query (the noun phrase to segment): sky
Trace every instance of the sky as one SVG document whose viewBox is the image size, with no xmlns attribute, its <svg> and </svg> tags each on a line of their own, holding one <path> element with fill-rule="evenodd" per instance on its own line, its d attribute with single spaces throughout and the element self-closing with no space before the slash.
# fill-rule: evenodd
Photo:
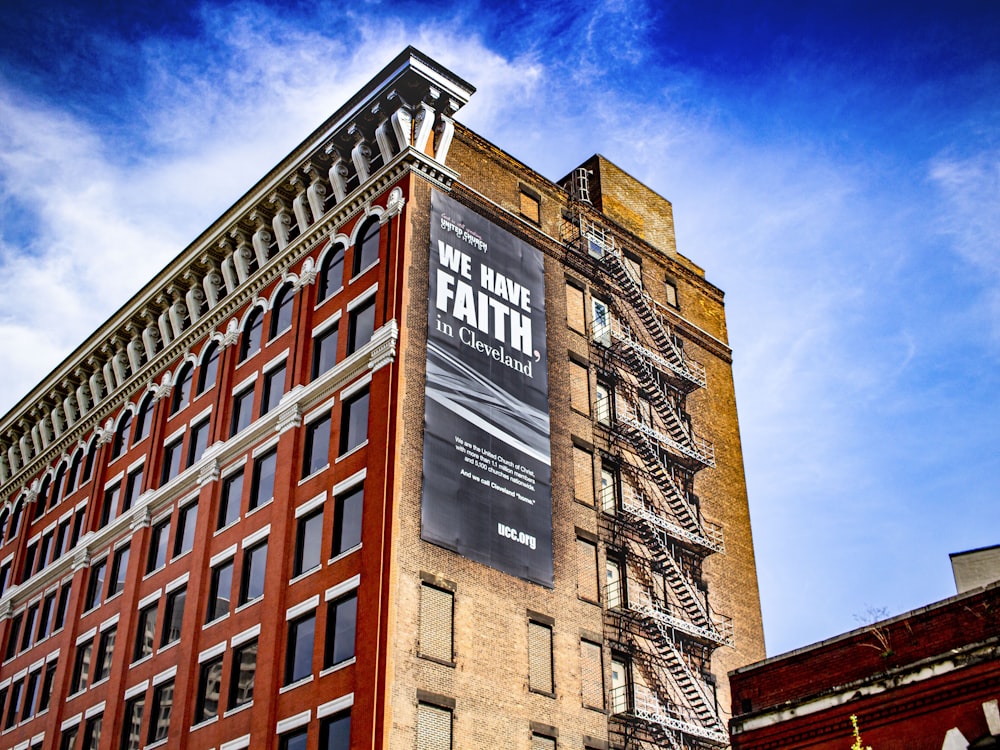
<svg viewBox="0 0 1000 750">
<path fill-rule="evenodd" d="M 989 0 L 879 2 L 555 0 L 548 2 L 240 2 L 102 3 L 6 0 L 0 32 L 0 352 L 0 412 L 5 412 L 278 161 L 409 43 L 478 87 L 457 119 L 554 181 L 599 152 L 673 202 L 679 250 L 704 268 L 708 279 L 725 292 L 768 655 L 775 655 L 857 627 L 876 613 L 897 614 L 955 594 L 948 554 L 1000 543 L 1000 5 Z"/>
</svg>

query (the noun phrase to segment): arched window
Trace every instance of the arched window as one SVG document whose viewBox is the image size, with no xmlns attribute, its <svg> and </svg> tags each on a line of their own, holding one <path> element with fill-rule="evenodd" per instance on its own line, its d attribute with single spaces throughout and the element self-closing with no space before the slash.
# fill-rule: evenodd
<svg viewBox="0 0 1000 750">
<path fill-rule="evenodd" d="M 33 516 L 33 520 L 39 519 L 44 513 L 46 509 L 51 481 L 50 477 L 46 476 L 43 480 L 37 497 L 35 501 L 35 507 Z"/>
<path fill-rule="evenodd" d="M 318 301 L 323 301 L 343 288 L 343 282 L 345 251 L 345 247 L 338 243 L 326 255 L 320 269 L 319 278 Z"/>
<path fill-rule="evenodd" d="M 71 493 L 76 490 L 79 476 L 80 466 L 83 459 L 83 449 L 78 449 L 74 455 L 70 465 L 69 472 L 66 481 L 66 488 L 65 493 L 67 496 Z"/>
<path fill-rule="evenodd" d="M 11 541 L 15 537 L 18 532 L 24 505 L 23 501 L 20 498 L 15 504 L 15 506 L 11 516 L 11 520 L 8 526 L 7 533 L 7 541 Z"/>
<path fill-rule="evenodd" d="M 175 414 L 189 404 L 190 400 L 193 377 L 193 365 L 189 363 L 185 363 L 180 370 L 173 390 L 172 397 L 171 414 Z"/>
<path fill-rule="evenodd" d="M 294 298 L 293 289 L 290 285 L 285 285 L 278 293 L 276 297 L 272 308 L 269 332 L 269 341 L 277 335 L 290 327 L 292 320 L 293 302 Z"/>
<path fill-rule="evenodd" d="M 197 393 L 200 395 L 215 385 L 217 377 L 220 348 L 217 342 L 213 342 L 209 344 L 207 351 L 203 355 L 199 373 Z"/>
<path fill-rule="evenodd" d="M 355 246 L 353 263 L 352 276 L 356 276 L 362 271 L 377 262 L 379 257 L 379 247 L 380 225 L 377 218 L 373 218 L 362 228 Z"/>
<path fill-rule="evenodd" d="M 7 525 L 10 519 L 10 513 L 5 507 L 0 513 L 0 544 L 2 544 L 7 530 Z M 1 580 L 0 583 L 4 583 Z"/>
<path fill-rule="evenodd" d="M 139 405 L 137 422 L 135 427 L 134 444 L 139 442 L 149 435 L 151 429 L 153 408 L 155 403 L 152 395 L 150 392 Z"/>
<path fill-rule="evenodd" d="M 61 500 L 64 489 L 64 482 L 66 470 L 66 466 L 64 462 L 59 467 L 56 473 L 55 478 L 52 484 L 51 494 L 49 504 L 49 509 L 56 507 Z"/>
<path fill-rule="evenodd" d="M 81 479 L 81 483 L 89 481 L 92 476 L 98 447 L 96 440 L 93 440 L 88 450 Z"/>
<path fill-rule="evenodd" d="M 262 312 L 260 308 L 254 308 L 251 312 L 246 322 L 241 340 L 240 353 L 240 362 L 244 361 L 259 350 L 261 346 L 262 324 Z"/>
<path fill-rule="evenodd" d="M 121 418 L 115 433 L 112 450 L 111 460 L 117 459 L 124 451 L 129 444 L 129 440 L 133 418 L 133 411 L 127 410 Z"/>
</svg>

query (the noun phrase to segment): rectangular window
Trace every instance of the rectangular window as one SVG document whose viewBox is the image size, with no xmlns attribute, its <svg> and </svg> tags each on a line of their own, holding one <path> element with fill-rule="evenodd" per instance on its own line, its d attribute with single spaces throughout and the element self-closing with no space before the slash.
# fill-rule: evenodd
<svg viewBox="0 0 1000 750">
<path fill-rule="evenodd" d="M 93 655 L 94 641 L 91 639 L 77 645 L 71 684 L 71 695 L 83 690 L 87 687 L 89 680 Z"/>
<path fill-rule="evenodd" d="M 100 636 L 96 659 L 94 663 L 94 682 L 102 680 L 110 676 L 114 647 L 116 639 L 116 627 L 112 626 L 102 632 Z"/>
<path fill-rule="evenodd" d="M 529 689 L 536 692 L 540 692 L 550 695 L 554 694 L 552 655 L 552 628 L 547 625 L 529 620 L 528 633 Z"/>
<path fill-rule="evenodd" d="M 284 681 L 286 685 L 294 683 L 312 675 L 312 658 L 314 649 L 315 623 L 316 618 L 315 611 L 288 622 L 288 632 Z"/>
<path fill-rule="evenodd" d="M 177 531 L 175 535 L 174 543 L 173 556 L 176 557 L 191 550 L 194 542 L 197 518 L 197 512 L 198 508 L 196 502 L 193 502 L 179 509 L 178 514 Z"/>
<path fill-rule="evenodd" d="M 165 519 L 152 527 L 148 561 L 147 562 L 147 573 L 152 572 L 166 565 L 170 524 L 169 519 Z"/>
<path fill-rule="evenodd" d="M 51 699 L 53 690 L 55 673 L 58 665 L 58 660 L 53 660 L 46 665 L 42 685 L 38 710 L 40 713 L 48 709 Z"/>
<path fill-rule="evenodd" d="M 330 415 L 326 415 L 306 425 L 304 442 L 302 476 L 307 477 L 329 465 L 330 423 Z"/>
<path fill-rule="evenodd" d="M 571 394 L 571 407 L 576 411 L 585 414 L 590 414 L 590 403 L 589 372 L 587 367 L 571 360 L 569 366 Z"/>
<path fill-rule="evenodd" d="M 362 517 L 364 492 L 363 485 L 336 496 L 332 554 L 335 557 L 361 544 L 362 536 Z"/>
<path fill-rule="evenodd" d="M 210 420 L 207 418 L 200 422 L 191 426 L 186 466 L 189 467 L 198 461 L 202 456 L 208 444 L 210 425 Z"/>
<path fill-rule="evenodd" d="M 352 354 L 369 342 L 374 332 L 375 314 L 375 300 L 374 295 L 370 300 L 349 312 L 347 354 Z"/>
<path fill-rule="evenodd" d="M 25 681 L 25 691 L 21 716 L 21 721 L 24 721 L 34 715 L 34 711 L 41 677 L 41 671 L 37 670 L 30 673 Z"/>
<path fill-rule="evenodd" d="M 343 455 L 353 450 L 368 440 L 369 390 L 365 390 L 352 396 L 342 404 L 342 411 L 340 435 L 340 448 L 339 455 Z"/>
<path fill-rule="evenodd" d="M 336 363 L 337 354 L 339 325 L 335 323 L 331 328 L 318 335 L 313 342 L 313 349 L 311 378 L 314 379 L 333 368 Z"/>
<path fill-rule="evenodd" d="M 223 480 L 220 498 L 219 511 L 217 523 L 217 529 L 222 529 L 238 520 L 240 515 L 244 473 L 242 469 L 236 473 L 229 475 Z"/>
<path fill-rule="evenodd" d="M 13 658 L 18 652 L 18 639 L 20 634 L 20 630 L 23 619 L 23 613 L 19 613 L 12 618 L 10 629 L 8 630 L 7 646 L 5 652 L 5 661 Z M 0 705 L 0 710 L 2 710 L 2 705 Z"/>
<path fill-rule="evenodd" d="M 127 575 L 127 571 L 130 554 L 130 545 L 125 545 L 114 551 L 111 575 L 109 597 L 119 593 L 124 590 Z"/>
<path fill-rule="evenodd" d="M 211 583 L 208 602 L 206 622 L 210 622 L 228 614 L 232 591 L 233 560 L 231 559 L 211 569 Z"/>
<path fill-rule="evenodd" d="M 141 493 L 144 467 L 140 466 L 128 474 L 126 482 L 126 491 L 123 499 L 122 512 L 131 508 Z"/>
<path fill-rule="evenodd" d="M 281 735 L 279 745 L 280 750 L 306 750 L 307 744 L 308 732 L 306 728 L 297 730 Z"/>
<path fill-rule="evenodd" d="M 52 543 L 53 532 L 51 531 L 42 536 L 39 547 L 37 571 L 44 569 L 48 562 L 48 558 Z"/>
<path fill-rule="evenodd" d="M 121 483 L 117 483 L 105 491 L 100 516 L 99 528 L 103 528 L 111 522 L 116 516 L 121 493 Z"/>
<path fill-rule="evenodd" d="M 243 644 L 236 648 L 233 655 L 233 675 L 230 680 L 228 707 L 231 709 L 253 701 L 258 644 L 256 638 L 254 640 Z"/>
<path fill-rule="evenodd" d="M 4 729 L 9 729 L 15 725 L 17 721 L 19 712 L 22 706 L 23 701 L 24 681 L 22 680 L 13 684 L 11 689 L 6 718 L 4 724 Z"/>
<path fill-rule="evenodd" d="M 55 536 L 53 550 L 53 560 L 59 559 L 65 552 L 68 548 L 67 542 L 68 542 L 71 519 L 67 518 L 58 525 Z"/>
<path fill-rule="evenodd" d="M 37 542 L 28 545 L 25 551 L 24 563 L 22 569 L 21 582 L 26 581 L 32 574 L 37 555 Z"/>
<path fill-rule="evenodd" d="M 120 746 L 121 750 L 139 750 L 141 742 L 141 729 L 144 707 L 144 695 L 131 698 L 126 702 L 123 714 L 123 720 Z"/>
<path fill-rule="evenodd" d="M 102 731 L 103 714 L 98 714 L 87 719 L 85 724 L 83 742 L 81 750 L 98 750 Z"/>
<path fill-rule="evenodd" d="M 585 298 L 583 289 L 567 282 L 566 289 L 567 323 L 569 328 L 579 333 L 586 334 Z"/>
<path fill-rule="evenodd" d="M 199 683 L 194 718 L 195 724 L 214 718 L 218 713 L 221 687 L 223 664 L 222 655 L 200 664 Z"/>
<path fill-rule="evenodd" d="M 235 435 L 247 427 L 248 427 L 252 420 L 252 410 L 254 395 L 254 386 L 250 385 L 249 387 L 234 395 L 232 403 L 231 435 Z"/>
<path fill-rule="evenodd" d="M 586 601 L 597 603 L 599 599 L 598 594 L 599 581 L 598 574 L 598 557 L 596 543 L 577 537 L 577 580 L 578 596 Z"/>
<path fill-rule="evenodd" d="M 425 703 L 419 703 L 417 713 L 416 742 L 417 750 L 451 750 L 452 744 L 452 714 L 450 710 L 438 706 Z"/>
<path fill-rule="evenodd" d="M 154 688 L 151 707 L 150 723 L 147 742 L 151 744 L 167 738 L 170 718 L 172 710 L 174 687 L 174 680 L 171 679 L 161 683 Z"/>
<path fill-rule="evenodd" d="M 323 718 L 320 725 L 320 739 L 319 750 L 349 750 L 350 744 L 350 709 Z"/>
<path fill-rule="evenodd" d="M 354 657 L 355 653 L 355 642 L 357 615 L 357 592 L 328 603 L 327 614 L 326 637 L 324 655 L 324 668 L 333 666 Z"/>
<path fill-rule="evenodd" d="M 454 597 L 453 592 L 422 583 L 420 605 L 419 651 L 420 655 L 447 662 L 453 662 L 453 609 Z"/>
<path fill-rule="evenodd" d="M 264 541 L 244 551 L 239 604 L 243 604 L 263 596 L 264 590 L 268 543 Z"/>
<path fill-rule="evenodd" d="M 102 596 L 107 565 L 107 560 L 106 558 L 93 564 L 90 569 L 90 573 L 85 601 L 85 611 L 89 611 L 99 604 Z"/>
<path fill-rule="evenodd" d="M 79 726 L 78 724 L 64 730 L 61 735 L 59 748 L 62 750 L 72 750 L 75 746 L 77 737 L 79 733 Z"/>
<path fill-rule="evenodd" d="M 251 490 L 248 507 L 252 510 L 272 500 L 274 495 L 274 484 L 277 461 L 277 452 L 276 447 L 255 459 L 254 463 Z"/>
<path fill-rule="evenodd" d="M 158 602 L 153 602 L 139 611 L 137 621 L 136 640 L 133 655 L 133 661 L 137 661 L 151 655 L 154 648 Z"/>
<path fill-rule="evenodd" d="M 604 692 L 602 658 L 601 645 L 585 640 L 581 640 L 581 664 L 582 702 L 583 706 L 600 710 L 604 710 Z"/>
<path fill-rule="evenodd" d="M 261 403 L 261 416 L 272 410 L 278 403 L 283 395 L 285 390 L 286 370 L 286 364 L 284 363 L 265 373 Z"/>
<path fill-rule="evenodd" d="M 297 524 L 296 542 L 293 575 L 297 576 L 319 566 L 321 561 L 323 514 L 322 507 L 299 518 Z"/>
<path fill-rule="evenodd" d="M 32 643 L 32 639 L 37 622 L 39 605 L 37 603 L 32 605 L 27 609 L 24 621 L 20 646 L 20 651 L 26 650 Z"/>
<path fill-rule="evenodd" d="M 182 439 L 179 437 L 172 442 L 165 445 L 163 451 L 163 461 L 161 475 L 161 486 L 167 483 L 180 473 L 182 454 Z"/>
<path fill-rule="evenodd" d="M 180 587 L 168 593 L 166 597 L 164 623 L 161 639 L 161 647 L 180 639 L 186 599 L 186 587 Z"/>
<path fill-rule="evenodd" d="M 593 457 L 591 453 L 578 446 L 574 445 L 573 450 L 574 479 L 575 499 L 588 506 L 594 506 L 594 480 Z"/>
<path fill-rule="evenodd" d="M 36 642 L 41 640 L 49 635 L 52 630 L 55 611 L 55 606 L 56 592 L 54 591 L 45 596 L 41 606 L 37 631 Z"/>
<path fill-rule="evenodd" d="M 72 581 L 67 581 L 60 589 L 59 596 L 53 628 L 53 632 L 57 631 L 64 626 L 68 609 L 69 597 L 71 591 Z"/>
<path fill-rule="evenodd" d="M 71 548 L 75 547 L 79 540 L 81 534 L 85 516 L 86 508 L 79 508 L 74 515 L 70 547 Z"/>
</svg>

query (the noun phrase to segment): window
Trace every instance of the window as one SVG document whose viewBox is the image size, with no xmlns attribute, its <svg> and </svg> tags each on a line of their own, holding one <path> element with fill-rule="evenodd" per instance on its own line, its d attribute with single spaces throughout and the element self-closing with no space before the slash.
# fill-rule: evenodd
<svg viewBox="0 0 1000 750">
<path fill-rule="evenodd" d="M 41 571 L 47 565 L 52 545 L 53 531 L 49 531 L 42 536 L 39 546 L 37 571 Z"/>
<path fill-rule="evenodd" d="M 85 724 L 82 750 L 98 750 L 101 736 L 103 719 L 103 714 L 98 714 L 87 719 Z"/>
<path fill-rule="evenodd" d="M 239 604 L 244 604 L 252 600 L 262 597 L 264 593 L 264 589 L 268 542 L 264 541 L 251 547 L 244 551 Z"/>
<path fill-rule="evenodd" d="M 617 560 L 613 559 L 609 551 L 606 560 L 606 584 L 605 591 L 607 608 L 610 610 L 618 608 L 624 603 L 623 596 L 623 589 L 621 577 L 621 568 L 620 564 Z"/>
<path fill-rule="evenodd" d="M 4 724 L 4 728 L 8 729 L 14 726 L 17 721 L 18 715 L 22 705 L 23 697 L 24 681 L 22 680 L 13 684 L 10 693 L 7 715 Z"/>
<path fill-rule="evenodd" d="M 368 438 L 368 425 L 369 393 L 367 389 L 352 396 L 342 404 L 340 439 L 340 455 L 344 455 L 366 442 Z"/>
<path fill-rule="evenodd" d="M 46 509 L 50 485 L 50 478 L 46 475 L 41 485 L 33 504 L 34 509 L 32 519 L 37 520 L 43 516 Z"/>
<path fill-rule="evenodd" d="M 233 674 L 230 681 L 228 705 L 230 709 L 246 704 L 253 700 L 258 645 L 256 639 L 236 647 L 233 656 Z"/>
<path fill-rule="evenodd" d="M 191 502 L 185 506 L 181 507 L 178 512 L 177 530 L 174 541 L 173 556 L 176 557 L 191 550 L 194 543 L 198 509 L 197 502 Z"/>
<path fill-rule="evenodd" d="M 164 624 L 161 637 L 161 647 L 179 640 L 180 638 L 186 600 L 186 587 L 182 586 L 167 593 L 164 614 Z"/>
<path fill-rule="evenodd" d="M 581 640 L 581 667 L 582 701 L 583 706 L 600 710 L 604 710 L 604 696 L 602 654 L 600 645 L 586 640 Z"/>
<path fill-rule="evenodd" d="M 665 279 L 665 295 L 667 304 L 675 308 L 679 307 L 676 283 L 670 279 Z"/>
<path fill-rule="evenodd" d="M 550 695 L 554 694 L 552 655 L 552 626 L 529 620 L 528 631 L 529 689 L 534 692 L 540 692 Z"/>
<path fill-rule="evenodd" d="M 74 515 L 71 537 L 71 548 L 76 546 L 82 532 L 86 512 L 86 508 L 80 507 Z"/>
<path fill-rule="evenodd" d="M 281 735 L 279 746 L 280 750 L 306 750 L 308 733 L 306 727 L 292 732 Z"/>
<path fill-rule="evenodd" d="M 366 302 L 360 305 L 349 312 L 348 326 L 347 355 L 352 354 L 369 342 L 374 332 L 375 314 L 375 299 L 373 297 Z"/>
<path fill-rule="evenodd" d="M 18 638 L 20 633 L 20 629 L 23 619 L 23 612 L 13 616 L 10 628 L 8 632 L 7 645 L 5 652 L 5 661 L 13 658 L 18 652 Z M 0 710 L 2 710 L 2 705 L 0 705 Z"/>
<path fill-rule="evenodd" d="M 190 403 L 193 375 L 193 365 L 189 363 L 185 363 L 181 368 L 178 374 L 177 379 L 172 392 L 171 409 L 170 414 L 175 414 L 185 407 Z"/>
<path fill-rule="evenodd" d="M 28 607 L 24 620 L 21 640 L 20 645 L 20 651 L 23 651 L 30 647 L 34 634 L 34 630 L 37 624 L 38 610 L 39 606 L 37 603 Z"/>
<path fill-rule="evenodd" d="M 198 689 L 194 720 L 196 724 L 215 717 L 218 712 L 221 686 L 223 663 L 222 655 L 202 663 L 200 667 Z"/>
<path fill-rule="evenodd" d="M 71 591 L 72 581 L 67 581 L 60 589 L 58 602 L 56 610 L 56 615 L 53 627 L 53 632 L 57 631 L 64 626 L 67 612 L 70 592 Z"/>
<path fill-rule="evenodd" d="M 355 653 L 355 641 L 357 614 L 357 593 L 355 592 L 347 596 L 329 602 L 327 606 L 327 614 L 326 637 L 324 653 L 324 668 L 334 666 L 354 657 Z"/>
<path fill-rule="evenodd" d="M 592 335 L 594 341 L 604 346 L 610 346 L 611 342 L 612 328 L 612 320 L 609 308 L 607 303 L 597 298 L 592 298 L 591 302 L 592 318 Z"/>
<path fill-rule="evenodd" d="M 519 194 L 519 206 L 521 215 L 530 221 L 536 224 L 540 224 L 540 197 L 535 194 L 530 194 L 522 187 Z"/>
<path fill-rule="evenodd" d="M 100 603 L 103 589 L 107 565 L 107 560 L 104 559 L 91 565 L 85 602 L 85 611 L 92 609 Z"/>
<path fill-rule="evenodd" d="M 62 731 L 59 748 L 62 750 L 73 750 L 79 731 L 79 725 L 77 724 Z"/>
<path fill-rule="evenodd" d="M 208 444 L 210 421 L 206 418 L 200 422 L 191 426 L 191 434 L 189 442 L 186 467 L 190 467 L 201 458 Z"/>
<path fill-rule="evenodd" d="M 339 326 L 336 324 L 316 336 L 313 341 L 313 348 L 311 378 L 314 379 L 333 368 L 336 363 L 339 332 Z"/>
<path fill-rule="evenodd" d="M 352 275 L 353 278 L 379 260 L 379 247 L 380 225 L 378 219 L 372 219 L 367 225 L 363 227 L 355 244 Z"/>
<path fill-rule="evenodd" d="M 85 689 L 88 684 L 94 645 L 93 638 L 77 645 L 76 655 L 74 663 L 74 667 L 71 684 L 71 694 L 77 693 Z"/>
<path fill-rule="evenodd" d="M 122 416 L 116 429 L 112 445 L 111 460 L 120 457 L 129 444 L 129 440 L 133 419 L 133 412 L 127 409 Z"/>
<path fill-rule="evenodd" d="M 601 424 L 610 425 L 613 416 L 612 401 L 611 401 L 609 388 L 605 384 L 598 382 L 596 386 L 595 413 L 597 419 Z"/>
<path fill-rule="evenodd" d="M 147 742 L 151 744 L 166 738 L 168 734 L 170 717 L 172 710 L 174 687 L 174 680 L 170 679 L 155 686 L 153 692 L 151 707 L 150 722 Z"/>
<path fill-rule="evenodd" d="M 321 542 L 323 519 L 323 509 L 320 508 L 299 518 L 297 523 L 296 542 L 293 575 L 297 576 L 319 566 L 322 546 Z"/>
<path fill-rule="evenodd" d="M 110 588 L 108 596 L 112 596 L 123 591 L 126 580 L 128 564 L 130 553 L 130 545 L 126 544 L 115 551 L 112 564 Z"/>
<path fill-rule="evenodd" d="M 152 415 L 155 404 L 152 394 L 146 396 L 138 411 L 138 417 L 135 429 L 134 443 L 138 443 L 150 434 L 152 423 Z"/>
<path fill-rule="evenodd" d="M 0 568 L 0 595 L 2 595 L 7 589 L 10 583 L 11 567 L 11 562 L 7 560 Z"/>
<path fill-rule="evenodd" d="M 217 522 L 217 529 L 221 529 L 235 522 L 240 516 L 243 481 L 243 469 L 230 475 L 223 480 L 220 498 L 219 512 Z"/>
<path fill-rule="evenodd" d="M 50 703 L 53 690 L 55 673 L 58 665 L 58 660 L 52 660 L 46 665 L 41 690 L 38 711 L 40 713 L 48 709 Z"/>
<path fill-rule="evenodd" d="M 36 639 L 36 643 L 49 635 L 52 631 L 53 617 L 55 613 L 55 604 L 56 592 L 54 591 L 45 596 L 41 606 Z"/>
<path fill-rule="evenodd" d="M 314 647 L 315 625 L 315 611 L 288 622 L 288 633 L 285 670 L 285 685 L 291 684 L 311 676 L 312 672 L 312 658 Z"/>
<path fill-rule="evenodd" d="M 345 250 L 343 245 L 338 244 L 326 255 L 321 266 L 319 278 L 318 300 L 322 301 L 333 295 L 343 287 L 343 281 Z"/>
<path fill-rule="evenodd" d="M 580 333 L 586 333 L 584 290 L 567 281 L 566 289 L 567 323 L 569 328 Z"/>
<path fill-rule="evenodd" d="M 611 704 L 611 710 L 612 714 L 617 714 L 624 713 L 628 708 L 628 680 L 629 664 L 622 658 L 612 658 L 611 663 L 611 687 L 609 696 Z"/>
<path fill-rule="evenodd" d="M 254 387 L 252 384 L 240 392 L 234 395 L 232 406 L 231 435 L 235 435 L 248 426 L 249 426 L 252 420 L 252 410 L 254 395 Z"/>
<path fill-rule="evenodd" d="M 537 733 L 532 733 L 531 744 L 530 750 L 556 750 L 556 740 L 552 737 Z"/>
<path fill-rule="evenodd" d="M 70 465 L 66 480 L 65 489 L 65 494 L 69 496 L 77 487 L 77 481 L 79 474 L 80 465 L 83 459 L 83 454 L 82 449 L 77 451 L 74 455 Z"/>
<path fill-rule="evenodd" d="M 144 467 L 140 466 L 128 474 L 122 508 L 122 512 L 124 512 L 132 507 L 142 491 L 142 484 Z"/>
<path fill-rule="evenodd" d="M 276 407 L 281 398 L 284 393 L 286 376 L 286 363 L 282 363 L 281 365 L 264 374 L 263 392 L 261 402 L 261 417 Z"/>
<path fill-rule="evenodd" d="M 329 465 L 330 420 L 330 415 L 328 414 L 306 425 L 304 442 L 302 476 L 307 477 Z"/>
<path fill-rule="evenodd" d="M 71 518 L 66 518 L 57 527 L 54 541 L 53 554 L 53 561 L 58 559 L 68 550 L 69 532 L 71 522 Z M 2 583 L 3 575 L 0 573 L 0 592 L 2 592 Z"/>
<path fill-rule="evenodd" d="M 182 436 L 177 438 L 172 442 L 165 445 L 163 452 L 163 462 L 161 476 L 161 486 L 167 483 L 176 476 L 180 472 L 182 455 Z"/>
<path fill-rule="evenodd" d="M 278 292 L 271 311 L 271 316 L 268 340 L 275 338 L 280 333 L 291 327 L 294 296 L 292 287 L 287 285 Z"/>
<path fill-rule="evenodd" d="M 137 661 L 152 654 L 155 641 L 155 635 L 157 619 L 157 601 L 142 608 L 138 613 L 136 639 L 133 654 L 133 661 Z"/>
<path fill-rule="evenodd" d="M 232 590 L 233 560 L 231 559 L 212 568 L 210 589 L 206 617 L 206 622 L 211 622 L 227 614 L 231 600 Z"/>
<path fill-rule="evenodd" d="M 156 524 L 152 527 L 148 561 L 147 562 L 147 574 L 162 567 L 166 564 L 170 526 L 169 518 Z"/>
<path fill-rule="evenodd" d="M 261 346 L 262 328 L 263 316 L 260 308 L 254 308 L 250 313 L 245 323 L 243 334 L 241 338 L 239 362 L 241 363 L 257 352 Z"/>
<path fill-rule="evenodd" d="M 337 495 L 335 499 L 335 509 L 332 556 L 336 556 L 361 544 L 363 497 L 363 486 L 358 486 L 352 490 Z"/>
<path fill-rule="evenodd" d="M 622 257 L 625 270 L 627 275 L 638 288 L 642 289 L 642 267 L 640 258 L 630 253 L 624 253 Z"/>
<path fill-rule="evenodd" d="M 453 612 L 454 594 L 450 591 L 426 584 L 421 585 L 419 644 L 419 655 L 451 663 L 453 659 Z"/>
<path fill-rule="evenodd" d="M 270 501 L 274 495 L 274 480 L 277 461 L 277 452 L 275 448 L 255 459 L 254 464 L 252 482 L 249 501 L 249 510 L 252 510 Z"/>
<path fill-rule="evenodd" d="M 40 682 L 41 674 L 40 669 L 30 673 L 25 681 L 25 686 L 23 706 L 21 714 L 21 722 L 34 715 L 34 710 Z"/>
<path fill-rule="evenodd" d="M 579 598 L 595 603 L 598 603 L 598 557 L 596 544 L 583 538 L 577 537 L 577 586 Z"/>
<path fill-rule="evenodd" d="M 86 455 L 83 473 L 81 477 L 81 483 L 87 482 L 92 476 L 98 446 L 96 440 L 93 440 Z"/>
<path fill-rule="evenodd" d="M 434 705 L 420 702 L 417 707 L 416 750 L 452 750 L 452 715 L 451 710 Z"/>
<path fill-rule="evenodd" d="M 350 710 L 348 709 L 322 719 L 320 726 L 320 739 L 319 750 L 349 750 L 350 744 Z"/>
<path fill-rule="evenodd" d="M 121 493 L 121 487 L 120 483 L 115 483 L 115 485 L 105 490 L 100 517 L 99 528 L 103 528 L 112 520 L 117 516 L 117 509 Z"/>
<path fill-rule="evenodd" d="M 591 453 L 575 444 L 573 448 L 574 483 L 575 500 L 592 507 L 594 503 L 593 457 Z"/>
<path fill-rule="evenodd" d="M 123 721 L 120 746 L 121 750 L 138 750 L 141 743 L 141 729 L 144 707 L 144 696 L 140 695 L 126 701 L 123 716 Z"/>
<path fill-rule="evenodd" d="M 569 365 L 571 396 L 571 408 L 579 413 L 590 414 L 590 405 L 589 372 L 587 367 L 574 361 L 570 361 Z"/>
<path fill-rule="evenodd" d="M 200 395 L 215 385 L 217 378 L 220 353 L 220 347 L 216 342 L 212 342 L 202 357 L 202 363 L 199 370 L 199 375 L 197 387 L 197 393 Z"/>
<path fill-rule="evenodd" d="M 106 678 L 110 675 L 112 663 L 114 646 L 116 639 L 116 627 L 110 627 L 101 633 L 99 643 L 96 659 L 94 663 L 94 682 L 102 680 Z"/>
<path fill-rule="evenodd" d="M 49 503 L 49 509 L 56 507 L 60 501 L 64 487 L 65 463 L 59 467 L 52 485 L 52 488 Z"/>
<path fill-rule="evenodd" d="M 36 541 L 26 547 L 21 577 L 22 582 L 27 580 L 32 574 L 37 555 L 37 549 L 38 545 Z"/>
</svg>

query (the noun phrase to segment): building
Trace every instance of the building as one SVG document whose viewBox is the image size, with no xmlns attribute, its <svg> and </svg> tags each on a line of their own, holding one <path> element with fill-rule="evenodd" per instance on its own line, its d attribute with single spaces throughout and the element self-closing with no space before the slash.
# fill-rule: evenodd
<svg viewBox="0 0 1000 750">
<path fill-rule="evenodd" d="M 857 717 L 864 744 L 878 750 L 959 750 L 1000 747 L 1000 582 L 964 590 L 954 597 L 734 671 L 730 676 L 734 717 L 731 722 L 733 750 L 762 750 L 769 748 L 788 750 L 844 750 L 852 744 L 852 715 Z"/>
<path fill-rule="evenodd" d="M 722 295 L 675 247 L 670 204 L 599 156 L 554 184 L 453 120 L 474 88 L 416 50 L 408 48 L 208 228 L 0 421 L 0 648 L 0 746 L 52 750 L 139 748 L 356 748 L 725 746 L 728 671 L 763 656 L 762 631 Z"/>
</svg>

